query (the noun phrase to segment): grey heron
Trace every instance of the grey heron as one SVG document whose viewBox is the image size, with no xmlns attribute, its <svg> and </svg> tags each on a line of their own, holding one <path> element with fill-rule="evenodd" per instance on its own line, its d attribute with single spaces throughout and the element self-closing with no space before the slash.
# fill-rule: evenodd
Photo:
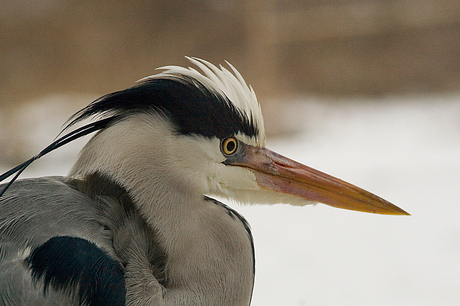
<svg viewBox="0 0 460 306">
<path fill-rule="evenodd" d="M 251 300 L 254 280 L 254 248 L 250 227 L 244 218 L 234 210 L 213 198 L 219 197 L 247 203 L 306 205 L 317 202 L 340 208 L 383 214 L 403 215 L 408 213 L 389 202 L 367 191 L 287 158 L 265 148 L 265 130 L 260 106 L 252 89 L 233 66 L 226 68 L 195 58 L 188 59 L 201 70 L 174 66 L 163 67 L 162 72 L 142 80 L 134 87 L 108 94 L 96 100 L 73 116 L 64 129 L 65 134 L 31 159 L 0 176 L 0 181 L 12 176 L 10 183 L 0 186 L 0 305 L 249 305 Z M 97 132 L 83 148 L 67 176 L 16 180 L 21 172 L 33 161 L 69 142 L 93 132 Z M 78 128 L 74 125 L 91 118 L 91 122 Z"/>
</svg>

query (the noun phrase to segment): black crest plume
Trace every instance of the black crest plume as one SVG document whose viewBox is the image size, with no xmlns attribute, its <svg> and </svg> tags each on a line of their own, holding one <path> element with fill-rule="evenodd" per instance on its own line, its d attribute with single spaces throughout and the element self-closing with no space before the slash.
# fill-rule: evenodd
<svg viewBox="0 0 460 306">
<path fill-rule="evenodd" d="M 136 113 L 155 112 L 168 117 L 177 129 L 177 133 L 186 135 L 194 134 L 206 137 L 216 137 L 220 139 L 239 133 L 258 139 L 260 134 L 264 135 L 263 124 L 259 106 L 252 90 L 247 86 L 239 73 L 231 66 L 236 77 L 221 66 L 221 71 L 211 64 L 201 60 L 188 58 L 205 72 L 205 77 L 195 70 L 172 66 L 168 67 L 173 74 L 164 73 L 148 78 L 132 88 L 108 94 L 96 100 L 72 116 L 56 139 L 39 153 L 23 163 L 0 175 L 0 182 L 12 176 L 11 180 L 0 192 L 1 197 L 11 185 L 32 162 L 72 141 L 105 128 Z M 230 80 L 232 94 L 240 90 L 250 103 L 246 105 L 235 106 L 229 99 L 223 91 L 212 86 L 227 86 L 219 81 L 223 79 Z M 62 133 L 81 121 L 92 117 L 97 120 L 60 136 Z M 201 82 L 211 81 L 212 85 Z M 210 75 L 215 80 L 208 79 Z M 255 117 L 253 111 L 257 112 Z"/>
</svg>

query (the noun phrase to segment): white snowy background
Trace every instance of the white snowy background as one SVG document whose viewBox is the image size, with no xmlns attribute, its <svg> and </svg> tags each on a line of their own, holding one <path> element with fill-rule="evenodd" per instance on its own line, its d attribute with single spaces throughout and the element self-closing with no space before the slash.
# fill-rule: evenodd
<svg viewBox="0 0 460 306">
<path fill-rule="evenodd" d="M 412 216 L 383 216 L 336 209 L 323 205 L 299 207 L 277 205 L 271 206 L 246 206 L 232 205 L 251 223 L 256 249 L 256 280 L 252 306 L 284 305 L 459 305 L 460 301 L 460 155 L 460 95 L 443 96 L 395 97 L 375 99 L 327 101 L 311 98 L 288 102 L 282 120 L 296 123 L 297 133 L 267 140 L 267 147 L 289 157 L 366 189 L 388 200 L 409 212 Z M 68 115 L 78 109 L 59 111 L 59 102 L 67 97 L 53 97 L 23 110 L 13 121 L 17 122 L 16 134 L 8 139 L 10 146 L 15 140 L 30 143 L 31 155 L 53 140 Z M 49 155 L 36 163 L 21 177 L 45 175 L 65 175 L 84 140 Z M 0 171 L 8 170 L 6 165 L 0 165 Z M 10 116 L 3 112 L 3 123 Z M 49 111 L 57 113 L 50 116 Z"/>
</svg>

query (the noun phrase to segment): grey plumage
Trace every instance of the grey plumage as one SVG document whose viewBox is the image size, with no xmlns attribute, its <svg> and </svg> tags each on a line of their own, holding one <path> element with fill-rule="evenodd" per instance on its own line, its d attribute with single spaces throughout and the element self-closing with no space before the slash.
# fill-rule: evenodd
<svg viewBox="0 0 460 306">
<path fill-rule="evenodd" d="M 45 297 L 43 281 L 34 283 L 27 260 L 32 251 L 53 237 L 60 236 L 80 237 L 92 242 L 115 258 L 110 233 L 101 223 L 100 212 L 103 206 L 99 207 L 93 204 L 104 202 L 94 201 L 64 182 L 64 178 L 56 177 L 43 178 L 18 181 L 0 198 L 0 226 L 1 238 L 0 247 L 1 251 L 0 262 L 0 300 L 5 305 L 77 305 L 65 300 L 64 296 L 51 288 Z M 71 292 L 73 296 L 77 292 Z"/>
<path fill-rule="evenodd" d="M 32 280 L 30 267 L 27 262 L 32 250 L 42 245 L 51 238 L 58 236 L 80 237 L 95 244 L 111 257 L 121 263 L 131 275 L 127 281 L 134 280 L 128 298 L 140 300 L 141 296 L 146 294 L 146 288 L 149 296 L 144 298 L 152 303 L 144 305 L 161 305 L 162 286 L 170 286 L 164 272 L 167 256 L 156 241 L 154 231 L 145 225 L 145 221 L 134 206 L 129 196 L 124 189 L 107 179 L 96 174 L 84 180 L 68 179 L 61 177 L 49 177 L 16 181 L 0 200 L 0 230 L 2 234 L 0 246 L 0 305 L 78 305 L 78 288 L 71 287 L 58 293 L 52 285 L 44 296 L 43 278 L 36 282 Z M 211 203 L 221 213 L 222 217 L 238 224 L 245 221 L 232 210 L 220 203 L 207 198 L 202 200 Z M 182 301 L 174 301 L 191 306 L 191 298 L 197 301 L 196 306 L 200 303 L 215 303 L 222 304 L 226 301 L 214 300 L 210 297 L 184 297 Z M 234 252 L 244 252 L 244 249 L 234 248 Z M 92 301 L 92 305 L 106 305 Z M 247 238 L 250 242 L 250 232 L 246 232 Z M 125 265 L 133 265 L 130 271 Z M 158 282 L 158 286 L 152 286 L 152 282 Z M 153 292 L 152 288 L 157 288 L 158 292 Z M 249 274 L 253 276 L 252 267 Z M 153 301 L 157 297 L 158 301 Z"/>
</svg>

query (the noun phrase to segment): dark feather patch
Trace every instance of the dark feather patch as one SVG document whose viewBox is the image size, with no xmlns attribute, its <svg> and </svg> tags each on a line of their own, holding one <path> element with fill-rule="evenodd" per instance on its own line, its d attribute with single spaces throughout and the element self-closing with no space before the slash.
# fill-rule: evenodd
<svg viewBox="0 0 460 306">
<path fill-rule="evenodd" d="M 251 137 L 257 137 L 258 129 L 254 124 L 254 120 L 233 105 L 224 95 L 211 90 L 192 78 L 185 77 L 174 79 L 151 79 L 131 88 L 106 95 L 95 101 L 74 115 L 67 127 L 92 116 L 113 117 L 115 122 L 135 113 L 146 112 L 157 112 L 167 115 L 176 126 L 179 133 L 184 134 L 195 134 L 207 137 L 216 137 L 220 139 L 233 135 L 240 132 Z"/>
<path fill-rule="evenodd" d="M 120 264 L 109 256 L 101 249 L 94 244 L 86 240 L 75 237 L 60 236 L 51 238 L 41 246 L 37 247 L 27 259 L 33 277 L 35 281 L 44 280 L 44 295 L 48 291 L 50 286 L 56 290 L 60 290 L 68 294 L 77 296 L 80 305 L 98 306 L 109 305 L 125 305 L 125 299 L 126 293 L 123 270 Z"/>
<path fill-rule="evenodd" d="M 94 116 L 100 118 L 96 121 L 72 131 L 57 139 L 37 155 L 20 165 L 0 175 L 0 182 L 11 176 L 15 175 L 7 185 L 0 192 L 0 198 L 9 187 L 32 162 L 52 151 L 74 140 L 107 127 L 136 113 L 155 112 L 167 116 L 175 124 L 177 132 L 185 135 L 194 134 L 206 137 L 215 137 L 222 139 L 236 134 L 240 132 L 250 137 L 258 137 L 259 131 L 251 114 L 247 114 L 240 110 L 231 103 L 226 96 L 208 88 L 195 79 L 185 76 L 175 78 L 151 79 L 131 88 L 105 95 L 90 104 L 72 116 L 63 131 L 83 120 Z"/>
</svg>

